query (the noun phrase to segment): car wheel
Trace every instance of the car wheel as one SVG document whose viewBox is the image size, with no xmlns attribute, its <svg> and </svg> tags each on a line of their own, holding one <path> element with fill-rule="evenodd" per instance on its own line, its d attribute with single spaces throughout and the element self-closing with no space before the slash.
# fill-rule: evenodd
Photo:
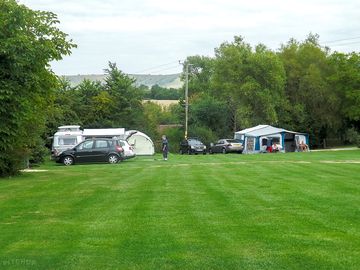
<svg viewBox="0 0 360 270">
<path fill-rule="evenodd" d="M 65 156 L 63 159 L 63 163 L 65 166 L 69 166 L 73 164 L 74 164 L 74 159 L 70 156 Z"/>
<path fill-rule="evenodd" d="M 222 152 L 223 154 L 227 154 L 226 148 L 223 148 Z"/>
<path fill-rule="evenodd" d="M 188 155 L 191 155 L 192 154 L 191 150 L 188 150 Z"/>
<path fill-rule="evenodd" d="M 109 154 L 108 161 L 110 164 L 114 164 L 118 163 L 119 159 L 117 155 L 111 154 L 110 156 Z"/>
<path fill-rule="evenodd" d="M 203 151 L 203 155 L 206 155 L 206 151 Z"/>
</svg>

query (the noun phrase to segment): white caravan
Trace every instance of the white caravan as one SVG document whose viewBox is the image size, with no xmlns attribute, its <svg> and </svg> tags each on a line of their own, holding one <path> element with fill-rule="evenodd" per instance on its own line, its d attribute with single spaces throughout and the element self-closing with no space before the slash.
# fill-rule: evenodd
<svg viewBox="0 0 360 270">
<path fill-rule="evenodd" d="M 51 153 L 53 158 L 61 154 L 60 153 L 68 149 L 72 148 L 79 143 L 83 141 L 83 132 L 80 128 L 80 126 L 73 125 L 69 125 L 67 126 L 62 126 L 58 127 L 58 131 L 54 134 L 53 139 L 52 148 L 52 152 Z"/>
</svg>

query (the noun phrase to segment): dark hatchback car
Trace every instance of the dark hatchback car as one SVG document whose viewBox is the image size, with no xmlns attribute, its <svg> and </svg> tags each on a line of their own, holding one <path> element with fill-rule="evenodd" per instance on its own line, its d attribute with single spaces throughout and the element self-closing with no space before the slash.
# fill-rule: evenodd
<svg viewBox="0 0 360 270">
<path fill-rule="evenodd" d="M 194 138 L 188 138 L 188 139 L 181 142 L 180 145 L 180 154 L 206 154 L 207 149 L 205 145 L 198 139 Z"/>
<path fill-rule="evenodd" d="M 242 153 L 243 149 L 243 146 L 239 140 L 233 139 L 221 139 L 216 143 L 211 145 L 209 151 L 209 153 L 221 153 L 225 154 L 231 152 L 232 152 Z"/>
<path fill-rule="evenodd" d="M 92 139 L 86 140 L 80 143 L 73 148 L 67 150 L 63 152 L 57 157 L 56 162 L 61 163 L 68 166 L 74 164 L 79 163 L 94 162 L 108 162 L 112 164 L 118 163 L 124 159 L 124 151 L 119 140 L 113 139 L 95 138 L 97 139 Z"/>
</svg>

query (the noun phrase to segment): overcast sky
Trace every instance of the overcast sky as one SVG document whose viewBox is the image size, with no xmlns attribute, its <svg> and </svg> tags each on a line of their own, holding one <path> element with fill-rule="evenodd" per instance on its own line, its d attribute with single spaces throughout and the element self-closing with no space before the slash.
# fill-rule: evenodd
<svg viewBox="0 0 360 270">
<path fill-rule="evenodd" d="M 360 41 L 360 0 L 354 0 L 246 0 L 90 0 L 20 0 L 18 1 L 33 9 L 51 11 L 57 14 L 61 23 L 59 27 L 70 36 L 78 46 L 70 56 L 59 62 L 53 63 L 52 68 L 58 75 L 89 74 L 101 74 L 107 66 L 108 61 L 116 62 L 119 68 L 127 73 L 164 74 L 176 73 L 181 71 L 178 61 L 192 55 L 202 55 L 213 56 L 215 48 L 225 41 L 232 41 L 235 35 L 242 35 L 251 44 L 263 43 L 274 50 L 278 49 L 281 43 L 285 43 L 292 37 L 303 41 L 310 32 L 319 34 L 321 43 L 335 50 L 344 52 L 359 51 Z"/>
</svg>

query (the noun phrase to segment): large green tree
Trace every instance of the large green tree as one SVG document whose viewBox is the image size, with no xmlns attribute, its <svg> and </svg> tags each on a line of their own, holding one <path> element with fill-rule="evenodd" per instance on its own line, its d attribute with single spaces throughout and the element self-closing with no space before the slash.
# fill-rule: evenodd
<svg viewBox="0 0 360 270">
<path fill-rule="evenodd" d="M 328 137 L 341 126 L 340 116 L 341 107 L 341 103 L 334 87 L 328 82 L 333 72 L 329 63 L 329 50 L 320 46 L 318 40 L 320 36 L 310 34 L 304 42 L 300 43 L 295 40 L 290 40 L 286 45 L 282 46 L 279 54 L 284 64 L 287 76 L 287 81 L 285 90 L 287 98 L 291 105 L 288 111 L 289 117 L 286 119 L 290 122 L 284 124 L 293 128 L 309 132 L 311 136 L 313 144 L 318 145 L 322 144 L 326 146 L 326 138 Z"/>
<path fill-rule="evenodd" d="M 186 78 L 186 67 L 188 64 L 189 78 L 188 76 L 189 82 L 189 86 L 188 84 L 189 92 L 189 96 L 200 93 L 211 94 L 212 89 L 211 80 L 214 70 L 215 59 L 210 57 L 197 55 L 195 56 L 188 56 L 183 67 L 183 73 L 181 77 L 184 82 Z M 182 92 L 184 94 L 184 88 Z"/>
<path fill-rule="evenodd" d="M 71 85 L 64 77 L 59 77 L 58 85 L 55 89 L 54 94 L 54 103 L 52 107 L 47 116 L 47 125 L 46 123 L 47 135 L 49 136 L 53 135 L 57 130 L 58 126 L 72 124 L 76 124 L 80 125 L 82 124 L 81 120 L 79 116 L 79 112 L 83 107 L 82 102 L 83 102 L 77 93 L 76 88 Z"/>
<path fill-rule="evenodd" d="M 227 101 L 232 116 L 233 130 L 237 130 L 239 128 L 262 123 L 276 124 L 279 121 L 278 112 L 281 107 L 286 101 L 284 94 L 285 72 L 280 58 L 273 52 L 260 44 L 253 50 L 249 44 L 243 41 L 243 37 L 235 37 L 233 42 L 230 43 L 226 42 L 222 44 L 215 51 L 216 58 L 213 79 L 214 92 L 216 96 Z"/>
<path fill-rule="evenodd" d="M 228 137 L 231 133 L 231 128 L 229 125 L 229 118 L 230 112 L 227 104 L 223 101 L 212 96 L 205 94 L 197 95 L 191 98 L 190 115 L 190 129 L 197 126 L 207 127 L 220 137 Z"/>
<path fill-rule="evenodd" d="M 57 28 L 59 22 L 55 13 L 32 10 L 23 5 L 19 4 L 14 0 L 1 0 L 0 5 L 0 119 L 1 124 L 0 133 L 0 176 L 10 175 L 16 173 L 20 167 L 24 157 L 37 142 L 39 137 L 44 131 L 45 122 L 47 113 L 51 107 L 53 97 L 52 92 L 57 83 L 57 78 L 51 70 L 49 64 L 53 60 L 61 60 L 63 55 L 68 55 L 75 46 L 67 37 L 68 36 Z"/>
<path fill-rule="evenodd" d="M 353 125 L 358 129 L 360 129 L 360 53 L 355 53 L 355 52 L 347 54 L 336 52 L 330 56 L 329 60 L 332 70 L 332 74 L 329 79 L 332 88 L 338 95 L 341 102 L 341 114 L 344 126 L 349 126 Z"/>
<path fill-rule="evenodd" d="M 109 106 L 110 113 L 107 117 L 112 120 L 112 125 L 124 127 L 129 128 L 137 128 L 141 127 L 143 119 L 143 109 L 142 105 L 143 93 L 140 89 L 135 86 L 135 80 L 127 75 L 117 68 L 116 64 L 109 62 L 109 68 L 105 70 L 107 75 L 105 82 L 104 89 L 109 95 L 112 99 L 112 103 Z"/>
<path fill-rule="evenodd" d="M 75 87 L 71 87 L 69 83 L 65 81 L 61 81 L 60 87 L 57 91 L 56 103 L 56 107 L 58 114 L 57 120 L 60 120 L 57 125 L 72 124 L 78 124 L 86 128 L 101 128 L 122 127 L 135 129 L 143 126 L 144 121 L 142 101 L 143 91 L 134 85 L 134 79 L 128 76 L 118 69 L 115 63 L 110 62 L 108 69 L 105 70 L 106 74 L 105 82 L 85 80 Z"/>
</svg>

